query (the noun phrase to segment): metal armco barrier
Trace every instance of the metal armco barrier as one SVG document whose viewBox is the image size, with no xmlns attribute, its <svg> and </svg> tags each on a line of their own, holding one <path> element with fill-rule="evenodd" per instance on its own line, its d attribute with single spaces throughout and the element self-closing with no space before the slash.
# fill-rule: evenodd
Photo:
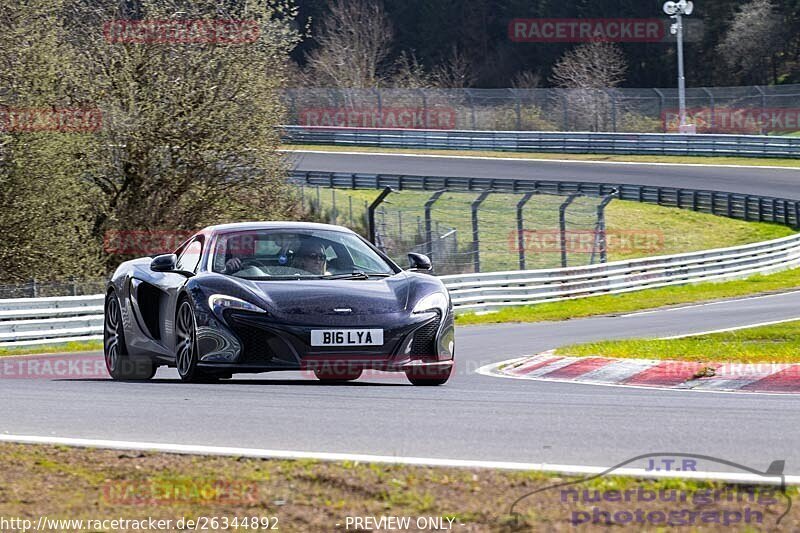
<svg viewBox="0 0 800 533">
<path fill-rule="evenodd" d="M 57 343 L 78 340 L 94 340 L 102 338 L 104 295 L 98 295 L 31 298 L 0 299 L 0 347 L 17 347 Z"/>
<path fill-rule="evenodd" d="M 649 203 L 713 214 L 748 221 L 772 222 L 800 229 L 800 201 L 773 197 L 716 191 L 654 186 L 585 182 L 428 176 L 368 174 L 298 171 L 294 170 L 289 179 L 298 184 L 348 189 L 380 189 L 437 191 L 442 190 L 483 192 L 488 189 L 495 192 L 518 193 L 537 192 L 551 194 L 573 194 L 578 193 L 590 196 L 605 197 L 616 192 L 617 199 Z"/>
<path fill-rule="evenodd" d="M 314 144 L 348 146 L 373 146 L 391 148 L 436 149 L 601 154 L 728 156 L 770 158 L 794 158 L 800 156 L 800 137 L 778 136 L 701 134 L 695 135 L 671 134 L 568 132 L 432 130 L 352 128 L 299 126 L 282 126 L 286 142 L 298 144 Z"/>
<path fill-rule="evenodd" d="M 526 305 L 610 294 L 616 294 L 651 288 L 705 281 L 718 281 L 774 272 L 800 265 L 800 234 L 771 241 L 730 248 L 616 262 L 599 265 L 561 269 L 503 272 L 447 276 L 441 277 L 450 292 L 456 310 L 482 311 L 516 305 Z"/>
</svg>

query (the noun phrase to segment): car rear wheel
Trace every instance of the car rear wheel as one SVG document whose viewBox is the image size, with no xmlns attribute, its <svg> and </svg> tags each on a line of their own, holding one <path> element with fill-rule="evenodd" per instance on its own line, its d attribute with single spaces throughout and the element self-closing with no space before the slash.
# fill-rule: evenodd
<svg viewBox="0 0 800 533">
<path fill-rule="evenodd" d="M 147 380 L 152 378 L 156 371 L 156 367 L 150 358 L 144 357 L 133 357 L 128 354 L 124 336 L 124 330 L 122 322 L 121 306 L 115 292 L 110 291 L 105 299 L 104 326 L 104 358 L 108 374 L 115 380 Z"/>
<path fill-rule="evenodd" d="M 438 386 L 446 383 L 449 379 L 452 372 L 452 366 L 448 366 L 444 368 L 421 366 L 422 367 L 406 370 L 406 376 L 413 385 L 420 386 Z"/>
<path fill-rule="evenodd" d="M 316 378 L 323 382 L 344 382 L 357 380 L 362 375 L 362 369 L 355 370 L 345 369 L 318 369 L 314 371 Z"/>
<path fill-rule="evenodd" d="M 175 349 L 176 367 L 182 381 L 189 382 L 196 382 L 213 380 L 213 378 L 198 368 L 198 360 L 196 336 L 196 323 L 191 303 L 184 299 L 179 305 L 176 320 L 176 344 Z"/>
</svg>

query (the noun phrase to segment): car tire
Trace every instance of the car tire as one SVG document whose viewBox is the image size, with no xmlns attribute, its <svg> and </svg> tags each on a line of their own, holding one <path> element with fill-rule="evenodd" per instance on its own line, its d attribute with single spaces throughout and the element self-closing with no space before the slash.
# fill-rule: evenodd
<svg viewBox="0 0 800 533">
<path fill-rule="evenodd" d="M 175 355 L 176 367 L 181 381 L 193 383 L 215 381 L 214 377 L 203 372 L 198 365 L 196 329 L 196 322 L 193 309 L 189 300 L 184 298 L 179 302 L 175 323 Z"/>
<path fill-rule="evenodd" d="M 343 371 L 335 370 L 322 370 L 318 369 L 313 371 L 317 379 L 322 382 L 328 383 L 345 382 L 357 380 L 362 375 L 362 369 L 354 370 L 347 370 Z"/>
<path fill-rule="evenodd" d="M 452 373 L 453 365 L 443 368 L 429 367 L 423 366 L 406 370 L 406 376 L 413 385 L 418 386 L 437 386 L 442 385 L 448 381 Z"/>
<path fill-rule="evenodd" d="M 149 357 L 134 357 L 129 355 L 125 341 L 120 302 L 115 292 L 111 291 L 106 295 L 104 310 L 103 345 L 104 358 L 108 374 L 115 380 L 149 380 L 155 375 L 156 366 Z"/>
</svg>

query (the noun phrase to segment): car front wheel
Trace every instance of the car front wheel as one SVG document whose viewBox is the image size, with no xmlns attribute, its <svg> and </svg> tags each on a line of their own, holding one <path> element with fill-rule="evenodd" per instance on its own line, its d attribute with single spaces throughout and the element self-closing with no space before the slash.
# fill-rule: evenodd
<svg viewBox="0 0 800 533">
<path fill-rule="evenodd" d="M 214 380 L 211 376 L 204 373 L 198 367 L 196 325 L 195 318 L 191 303 L 187 300 L 182 300 L 178 308 L 176 319 L 176 338 L 175 351 L 176 367 L 182 382 L 196 382 Z"/>
</svg>

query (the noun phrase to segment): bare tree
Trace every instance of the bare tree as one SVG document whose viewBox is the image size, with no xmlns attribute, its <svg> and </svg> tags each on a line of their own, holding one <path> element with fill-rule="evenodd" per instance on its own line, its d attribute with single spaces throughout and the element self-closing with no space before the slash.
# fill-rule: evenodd
<svg viewBox="0 0 800 533">
<path fill-rule="evenodd" d="M 315 38 L 319 46 L 307 55 L 307 85 L 321 87 L 356 88 L 370 88 L 379 86 L 384 80 L 383 67 L 390 50 L 390 46 L 393 38 L 393 30 L 381 2 L 368 0 L 332 0 L 329 13 L 322 21 Z"/>
<path fill-rule="evenodd" d="M 441 88 L 463 88 L 472 86 L 476 80 L 475 69 L 467 57 L 454 45 L 448 58 L 441 63 L 433 72 L 433 77 L 437 86 Z"/>
<path fill-rule="evenodd" d="M 435 86 L 435 82 L 430 74 L 418 60 L 414 54 L 403 51 L 395 63 L 394 68 L 394 72 L 391 78 L 392 86 L 396 88 L 430 88 Z"/>
<path fill-rule="evenodd" d="M 785 28 L 781 16 L 772 0 L 754 0 L 742 7 L 735 15 L 728 29 L 716 49 L 729 68 L 736 69 L 738 75 L 742 76 L 744 81 L 767 83 L 770 79 L 777 84 L 777 56 L 787 41 Z"/>
<path fill-rule="evenodd" d="M 599 131 L 610 129 L 615 121 L 617 112 L 613 89 L 624 81 L 627 67 L 624 55 L 617 45 L 605 42 L 592 42 L 575 48 L 565 53 L 554 66 L 551 81 L 558 87 L 569 89 L 565 98 L 561 103 L 570 119 L 572 128 Z"/>
<path fill-rule="evenodd" d="M 537 72 L 526 70 L 527 71 L 522 71 L 516 74 L 512 80 L 511 86 L 516 89 L 530 89 L 539 88 L 541 84 L 541 75 Z"/>
<path fill-rule="evenodd" d="M 617 45 L 605 42 L 592 42 L 575 48 L 566 52 L 558 61 L 553 68 L 552 80 L 556 86 L 567 88 L 578 88 L 583 89 L 616 87 L 623 81 L 627 67 L 624 55 Z"/>
</svg>

